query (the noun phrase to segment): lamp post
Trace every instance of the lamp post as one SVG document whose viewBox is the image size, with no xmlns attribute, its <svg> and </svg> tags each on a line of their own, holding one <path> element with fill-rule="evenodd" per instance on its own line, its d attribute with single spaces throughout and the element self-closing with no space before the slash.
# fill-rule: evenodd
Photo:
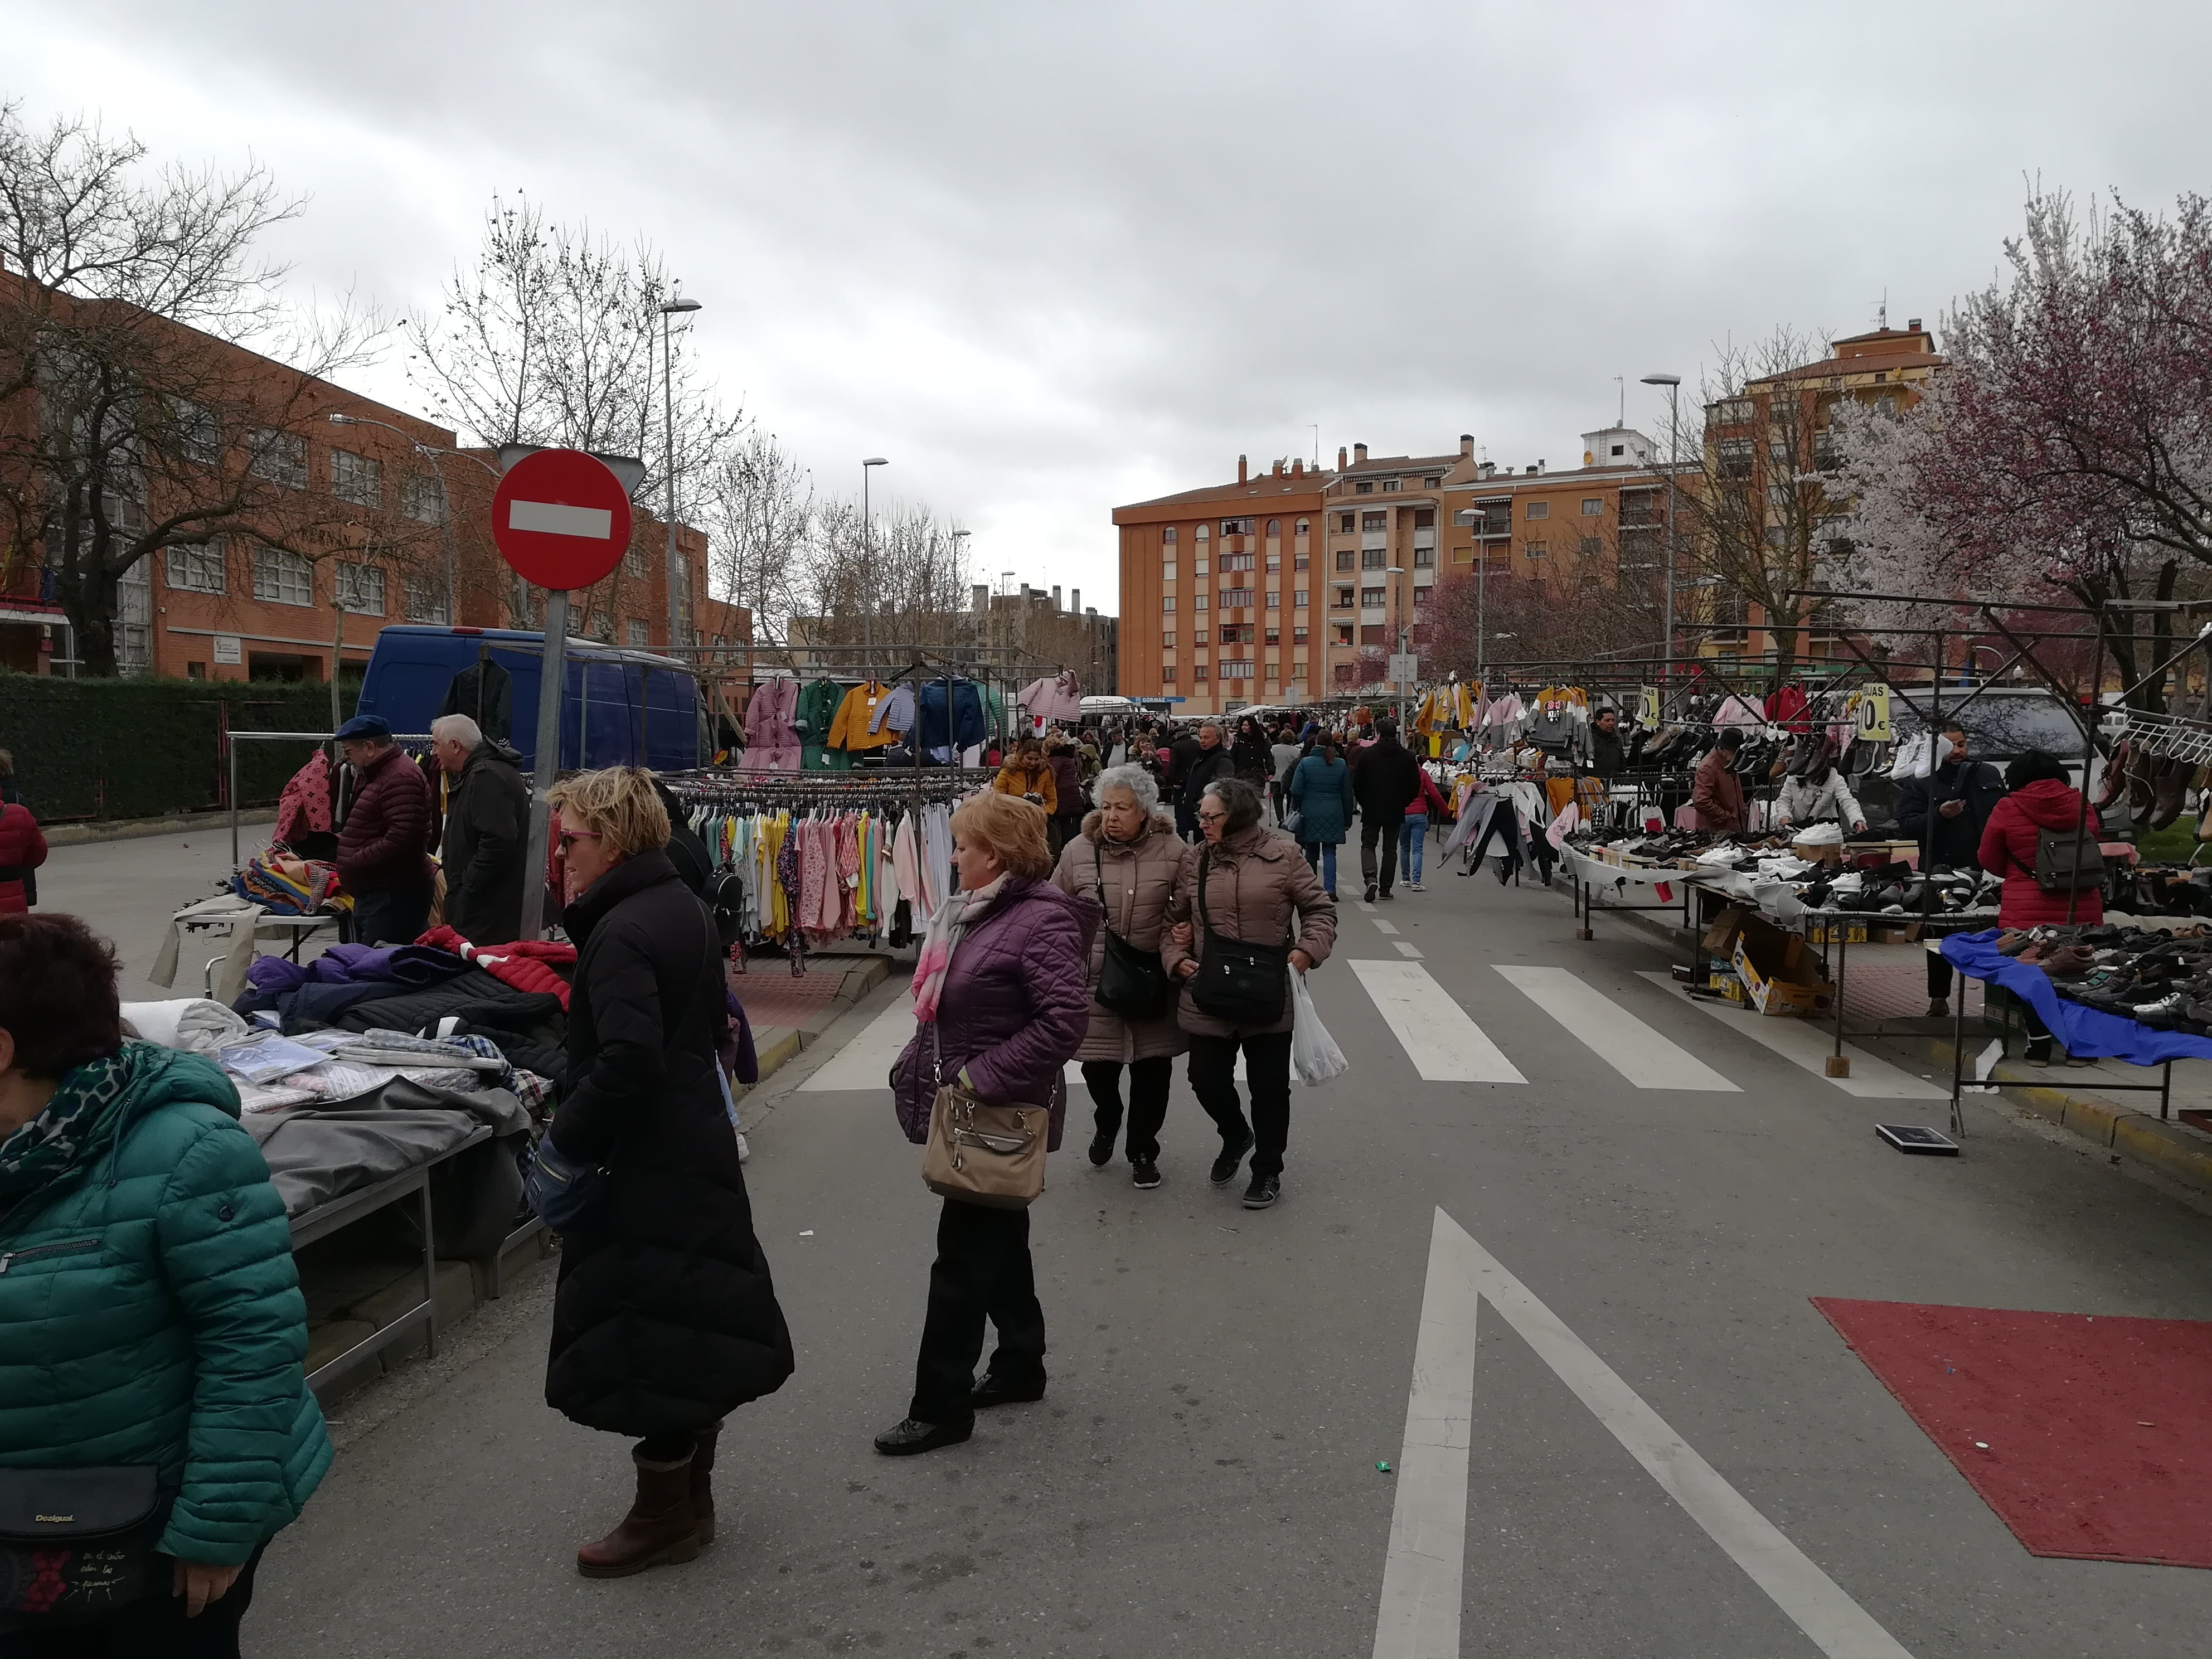
<svg viewBox="0 0 2212 1659">
<path fill-rule="evenodd" d="M 1397 613 L 1394 654 L 1401 657 L 1405 653 L 1407 638 L 1407 607 L 1402 583 L 1394 580 L 1391 586 L 1394 608 Z M 1401 733 L 1405 724 L 1406 684 L 1402 678 L 1395 674 L 1391 677 L 1397 688 L 1397 717 Z M 1393 577 L 1403 577 L 1407 574 L 1406 566 L 1387 566 L 1385 574 Z"/>
<path fill-rule="evenodd" d="M 702 302 L 681 296 L 658 306 L 663 321 L 665 473 L 665 514 L 668 630 L 667 643 L 672 651 L 689 645 L 690 641 L 679 637 L 679 597 L 672 401 L 672 316 L 702 310 Z"/>
<path fill-rule="evenodd" d="M 1676 481 L 1679 471 L 1679 393 L 1680 376 L 1661 373 L 1643 376 L 1640 383 L 1667 387 L 1670 396 L 1670 453 L 1663 560 L 1665 643 L 1663 669 L 1666 688 L 1662 708 L 1670 707 L 1674 693 L 1674 512 Z"/>
<path fill-rule="evenodd" d="M 863 568 L 859 574 L 862 586 L 863 644 L 869 677 L 872 679 L 876 672 L 872 649 L 872 622 L 873 598 L 866 585 L 870 580 L 868 566 L 872 555 L 872 508 L 870 488 L 872 468 L 890 465 L 886 457 L 864 458 L 861 463 L 863 470 Z"/>
<path fill-rule="evenodd" d="M 394 423 L 372 418 L 334 412 L 328 416 L 329 423 L 339 426 L 367 425 L 380 428 L 408 440 L 416 455 L 430 459 L 439 488 L 447 622 L 449 626 L 458 623 L 455 561 L 449 489 L 443 475 L 441 457 L 459 456 L 481 466 L 496 480 L 499 476 L 497 469 L 468 452 L 424 444 Z"/>
</svg>

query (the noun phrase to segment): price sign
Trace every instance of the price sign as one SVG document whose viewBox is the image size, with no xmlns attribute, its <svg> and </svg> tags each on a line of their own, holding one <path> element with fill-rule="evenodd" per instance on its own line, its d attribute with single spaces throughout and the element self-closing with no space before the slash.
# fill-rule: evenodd
<svg viewBox="0 0 2212 1659">
<path fill-rule="evenodd" d="M 1894 741 L 1889 690 L 1885 684 L 1864 688 L 1859 695 L 1856 728 L 1859 736 L 1870 742 L 1887 743 Z"/>
</svg>

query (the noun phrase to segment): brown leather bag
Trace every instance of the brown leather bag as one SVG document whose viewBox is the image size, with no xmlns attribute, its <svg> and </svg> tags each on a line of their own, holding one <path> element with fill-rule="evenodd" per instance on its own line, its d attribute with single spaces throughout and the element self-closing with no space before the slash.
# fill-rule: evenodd
<svg viewBox="0 0 2212 1659">
<path fill-rule="evenodd" d="M 1043 1106 L 989 1103 L 962 1084 L 945 1081 L 936 1022 L 932 1022 L 933 1072 L 937 1082 L 922 1168 L 923 1181 L 931 1190 L 950 1199 L 988 1207 L 1019 1210 L 1030 1205 L 1042 1191 L 1049 1129 L 1048 1109 Z"/>
</svg>

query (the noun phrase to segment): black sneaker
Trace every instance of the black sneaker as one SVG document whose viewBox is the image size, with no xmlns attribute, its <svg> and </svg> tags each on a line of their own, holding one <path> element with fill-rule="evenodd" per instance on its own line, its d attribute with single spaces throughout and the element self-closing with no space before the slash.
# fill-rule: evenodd
<svg viewBox="0 0 2212 1659">
<path fill-rule="evenodd" d="M 1381 887 L 1376 896 L 1382 900 L 1390 900 L 1393 896 L 1393 890 L 1389 887 Z"/>
<path fill-rule="evenodd" d="M 1279 1196 L 1280 1184 L 1279 1176 L 1256 1175 L 1252 1176 L 1243 1199 L 1243 1206 L 1250 1211 L 1271 1207 Z"/>
<path fill-rule="evenodd" d="M 1364 902 L 1371 903 L 1376 901 L 1377 895 L 1377 886 L 1374 882 L 1370 882 L 1365 884 L 1364 896 Z"/>
<path fill-rule="evenodd" d="M 1226 1146 L 1211 1166 L 1209 1179 L 1217 1187 L 1227 1186 L 1233 1180 L 1245 1156 L 1254 1145 L 1254 1136 L 1249 1132 L 1232 1147 Z"/>
<path fill-rule="evenodd" d="M 1138 1188 L 1150 1190 L 1162 1185 L 1162 1178 L 1155 1160 L 1145 1158 L 1135 1158 L 1131 1160 L 1133 1184 Z"/>
<path fill-rule="evenodd" d="M 1100 1131 L 1096 1133 L 1088 1148 L 1089 1161 L 1095 1167 L 1104 1167 L 1112 1160 L 1116 1136 L 1111 1132 Z"/>
<path fill-rule="evenodd" d="M 1043 1379 L 1010 1384 L 988 1371 L 974 1381 L 969 1401 L 971 1411 L 980 1411 L 1012 1403 L 1031 1403 L 1044 1399 L 1046 1384 Z"/>
<path fill-rule="evenodd" d="M 889 1456 L 915 1455 L 970 1439 L 973 1430 L 973 1415 L 952 1422 L 932 1424 L 908 1417 L 874 1437 L 874 1447 L 880 1454 Z"/>
</svg>

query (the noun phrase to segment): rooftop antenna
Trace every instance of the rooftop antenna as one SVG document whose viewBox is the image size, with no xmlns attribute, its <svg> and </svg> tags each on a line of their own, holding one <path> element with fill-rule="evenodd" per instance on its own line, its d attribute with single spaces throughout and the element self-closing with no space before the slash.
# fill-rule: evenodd
<svg viewBox="0 0 2212 1659">
<path fill-rule="evenodd" d="M 1887 327 L 1887 290 L 1886 286 L 1881 298 L 1878 303 L 1877 318 L 1877 329 L 1886 331 Z"/>
<path fill-rule="evenodd" d="M 1319 457 L 1320 453 L 1318 436 L 1318 423 L 1309 423 L 1313 434 L 1313 454 L 1311 465 L 1316 471 L 1319 471 Z"/>
<path fill-rule="evenodd" d="M 1625 428 L 1626 422 L 1626 406 L 1625 376 L 1616 374 L 1613 378 L 1620 390 L 1620 410 L 1617 425 Z"/>
</svg>

